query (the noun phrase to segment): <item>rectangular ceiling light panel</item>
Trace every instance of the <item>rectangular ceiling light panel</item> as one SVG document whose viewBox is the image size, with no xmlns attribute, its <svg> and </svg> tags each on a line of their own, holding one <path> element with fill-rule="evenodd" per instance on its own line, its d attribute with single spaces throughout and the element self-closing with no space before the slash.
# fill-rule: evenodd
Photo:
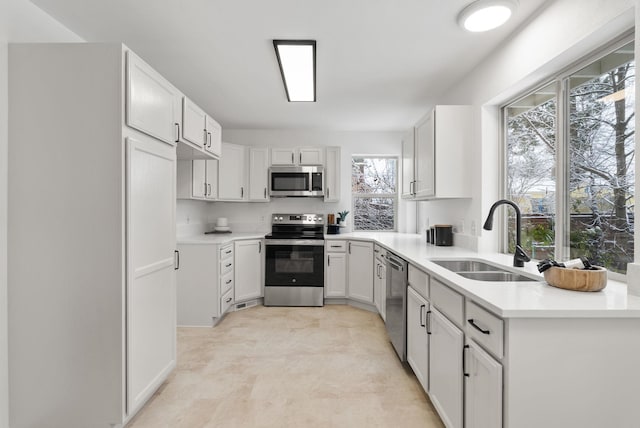
<svg viewBox="0 0 640 428">
<path fill-rule="evenodd" d="M 275 40 L 273 41 L 288 99 L 291 102 L 316 102 L 315 77 L 315 56 L 316 41 L 312 40 Z"/>
</svg>

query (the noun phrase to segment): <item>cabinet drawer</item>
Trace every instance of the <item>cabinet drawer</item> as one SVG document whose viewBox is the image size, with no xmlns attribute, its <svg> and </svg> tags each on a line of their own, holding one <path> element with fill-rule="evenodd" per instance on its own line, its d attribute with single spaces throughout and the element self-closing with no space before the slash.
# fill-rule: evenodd
<svg viewBox="0 0 640 428">
<path fill-rule="evenodd" d="M 464 325 L 463 319 L 464 301 L 463 296 L 437 280 L 431 278 L 430 289 L 430 296 L 432 304 L 436 307 L 453 322 L 460 326 Z"/>
<path fill-rule="evenodd" d="M 484 309 L 471 301 L 466 301 L 466 333 L 487 350 L 499 358 L 503 358 L 503 345 L 504 325 L 503 320 Z"/>
<path fill-rule="evenodd" d="M 234 260 L 233 258 L 228 258 L 220 261 L 220 275 L 224 275 L 230 272 L 233 272 Z"/>
<path fill-rule="evenodd" d="M 346 241 L 342 240 L 328 240 L 325 245 L 326 247 L 326 251 L 329 252 L 345 252 L 346 250 L 346 245 L 347 247 Z"/>
<path fill-rule="evenodd" d="M 233 245 L 227 245 L 225 246 L 220 248 L 219 253 L 219 259 L 220 261 L 233 258 Z"/>
<path fill-rule="evenodd" d="M 374 245 L 374 256 L 381 261 L 384 262 L 386 259 L 387 250 L 383 247 L 379 245 L 375 244 Z"/>
<path fill-rule="evenodd" d="M 220 289 L 220 295 L 224 295 L 229 289 L 233 289 L 234 285 L 234 273 L 235 272 L 231 271 L 221 276 Z"/>
<path fill-rule="evenodd" d="M 233 299 L 234 293 L 233 289 L 231 289 L 225 294 L 221 297 L 220 306 L 221 304 L 221 315 L 225 313 L 234 303 Z"/>
<path fill-rule="evenodd" d="M 429 299 L 429 277 L 426 273 L 410 264 L 408 266 L 408 282 L 424 299 Z"/>
</svg>

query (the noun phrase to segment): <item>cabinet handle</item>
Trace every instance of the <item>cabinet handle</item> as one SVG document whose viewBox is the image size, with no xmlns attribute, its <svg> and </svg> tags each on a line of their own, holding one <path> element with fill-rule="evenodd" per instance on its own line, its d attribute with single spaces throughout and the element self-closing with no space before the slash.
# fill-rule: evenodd
<svg viewBox="0 0 640 428">
<path fill-rule="evenodd" d="M 225 265 L 225 268 L 231 267 L 232 265 L 232 263 L 228 263 L 230 264 Z"/>
<path fill-rule="evenodd" d="M 329 247 L 334 248 L 341 248 L 341 245 L 332 245 Z"/>
<path fill-rule="evenodd" d="M 294 164 L 295 160 L 294 162 L 294 153 L 291 154 L 292 159 L 291 163 Z"/>
<path fill-rule="evenodd" d="M 421 305 L 420 308 L 420 323 L 421 327 L 426 327 L 426 319 L 425 317 L 425 322 L 423 325 L 423 310 L 424 310 L 426 306 L 425 305 Z"/>
<path fill-rule="evenodd" d="M 348 253 L 351 254 L 351 242 L 349 242 L 348 247 Z"/>
<path fill-rule="evenodd" d="M 330 255 L 327 255 L 328 266 L 330 266 Z"/>
<path fill-rule="evenodd" d="M 208 195 L 210 196 L 212 195 L 211 184 L 208 184 Z"/>
<path fill-rule="evenodd" d="M 224 253 L 226 254 L 230 254 L 232 251 L 233 250 L 228 250 Z"/>
<path fill-rule="evenodd" d="M 261 252 L 262 244 L 260 240 L 259 243 L 259 255 Z"/>
<path fill-rule="evenodd" d="M 245 188 L 241 187 L 241 198 L 245 197 L 244 196 L 244 189 Z"/>
<path fill-rule="evenodd" d="M 230 279 L 228 280 L 227 280 L 225 284 L 229 284 L 233 281 Z"/>
<path fill-rule="evenodd" d="M 180 254 L 178 250 L 174 250 L 174 270 L 179 270 L 180 264 Z"/>
<path fill-rule="evenodd" d="M 211 148 L 212 144 L 212 134 L 210 133 L 208 133 L 208 147 Z"/>
<path fill-rule="evenodd" d="M 204 183 L 204 196 L 207 196 L 207 183 Z"/>
<path fill-rule="evenodd" d="M 226 299 L 225 302 L 226 303 L 228 303 L 233 299 L 230 297 Z"/>
<path fill-rule="evenodd" d="M 180 125 L 179 123 L 175 123 L 175 132 L 176 130 L 175 142 L 178 142 L 180 137 Z"/>
<path fill-rule="evenodd" d="M 302 164 L 302 153 L 300 153 L 299 156 L 299 163 Z"/>
<path fill-rule="evenodd" d="M 463 373 L 464 377 L 470 377 L 470 376 L 466 371 L 466 350 L 470 348 L 469 345 L 464 345 L 463 349 L 462 362 Z"/>
<path fill-rule="evenodd" d="M 426 314 L 426 324 L 427 334 L 431 335 L 431 313 L 433 313 L 429 310 Z"/>
<path fill-rule="evenodd" d="M 206 148 L 208 147 L 208 134 L 206 129 L 203 129 L 203 133 L 204 141 L 203 147 Z"/>
<path fill-rule="evenodd" d="M 468 322 L 476 329 L 482 333 L 488 335 L 490 334 L 490 330 L 485 330 L 478 326 L 474 321 L 474 319 L 468 319 Z"/>
<path fill-rule="evenodd" d="M 267 189 L 265 186 L 264 191 L 264 199 L 268 198 L 267 197 Z"/>
</svg>

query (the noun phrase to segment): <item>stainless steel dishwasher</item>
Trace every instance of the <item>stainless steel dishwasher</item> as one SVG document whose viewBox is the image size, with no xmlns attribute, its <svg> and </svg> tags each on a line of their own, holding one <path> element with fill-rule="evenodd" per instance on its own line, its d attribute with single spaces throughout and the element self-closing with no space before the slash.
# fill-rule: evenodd
<svg viewBox="0 0 640 428">
<path fill-rule="evenodd" d="M 387 260 L 386 305 L 386 329 L 392 344 L 401 361 L 406 362 L 406 306 L 408 274 L 407 262 L 401 258 L 394 254 L 389 252 L 387 255 Z"/>
</svg>

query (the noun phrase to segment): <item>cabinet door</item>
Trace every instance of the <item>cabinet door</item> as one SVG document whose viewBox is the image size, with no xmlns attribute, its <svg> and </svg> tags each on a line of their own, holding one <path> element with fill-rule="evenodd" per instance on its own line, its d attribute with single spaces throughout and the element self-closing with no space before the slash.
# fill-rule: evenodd
<svg viewBox="0 0 640 428">
<path fill-rule="evenodd" d="M 349 298 L 353 298 L 368 303 L 373 303 L 373 243 L 356 241 L 348 241 L 348 292 Z"/>
<path fill-rule="evenodd" d="M 205 178 L 206 188 L 206 199 L 215 200 L 218 196 L 218 160 L 213 159 L 211 160 L 206 160 L 206 174 Z"/>
<path fill-rule="evenodd" d="M 221 141 L 222 133 L 221 125 L 211 117 L 207 116 L 206 119 L 206 125 L 205 129 L 207 134 L 206 135 L 205 150 L 210 153 L 217 157 L 221 156 Z"/>
<path fill-rule="evenodd" d="M 402 191 L 401 198 L 414 198 L 414 164 L 415 160 L 414 155 L 415 155 L 414 148 L 414 128 L 413 128 L 405 134 L 402 139 Z"/>
<path fill-rule="evenodd" d="M 429 355 L 429 391 L 431 400 L 447 427 L 456 428 L 462 428 L 463 414 L 463 389 L 462 352 L 464 344 L 463 332 L 450 322 L 436 309 L 432 307 L 430 317 L 430 325 L 431 329 Z"/>
<path fill-rule="evenodd" d="M 219 199 L 224 200 L 244 200 L 246 195 L 245 190 L 245 184 L 244 180 L 246 167 L 245 162 L 245 147 L 243 146 L 226 143 L 222 143 L 222 155 L 219 164 L 218 191 Z"/>
<path fill-rule="evenodd" d="M 340 166 L 341 164 L 340 147 L 328 147 L 326 150 L 325 183 L 325 194 L 324 198 L 325 202 L 340 202 Z"/>
<path fill-rule="evenodd" d="M 204 111 L 186 97 L 183 97 L 182 134 L 182 139 L 192 144 L 201 149 L 205 147 L 206 139 L 205 125 L 206 115 Z"/>
<path fill-rule="evenodd" d="M 297 162 L 301 165 L 324 165 L 324 150 L 321 148 L 300 148 L 298 153 L 298 157 Z"/>
<path fill-rule="evenodd" d="M 127 301 L 126 331 L 127 349 L 127 408 L 131 415 L 153 393 L 176 364 L 176 276 L 174 265 L 176 244 L 175 237 L 175 211 L 176 203 L 175 186 L 176 154 L 174 148 L 151 139 L 137 139 L 127 138 L 126 169 L 127 277 L 126 297 Z"/>
<path fill-rule="evenodd" d="M 435 156 L 434 133 L 434 124 L 435 116 L 433 112 L 416 125 L 415 132 L 415 176 L 414 193 L 416 198 L 422 198 L 434 196 L 435 192 Z"/>
<path fill-rule="evenodd" d="M 296 154 L 294 149 L 282 148 L 271 148 L 271 165 L 296 165 Z"/>
<path fill-rule="evenodd" d="M 257 148 L 253 147 L 249 149 L 249 201 L 260 201 L 265 202 L 269 200 L 268 191 L 268 181 L 269 153 L 268 148 Z"/>
<path fill-rule="evenodd" d="M 263 276 L 263 245 L 261 240 L 245 240 L 241 241 L 236 241 L 234 245 L 235 268 L 234 279 L 235 284 L 234 301 L 237 303 L 262 296 Z"/>
<path fill-rule="evenodd" d="M 380 267 L 379 273 L 380 277 L 379 287 L 380 305 L 379 312 L 383 320 L 386 322 L 386 264 L 381 262 Z"/>
<path fill-rule="evenodd" d="M 326 265 L 325 297 L 346 297 L 347 267 L 346 253 L 333 253 L 325 252 Z"/>
<path fill-rule="evenodd" d="M 192 197 L 199 199 L 204 199 L 208 192 L 207 186 L 206 175 L 206 160 L 192 160 Z"/>
<path fill-rule="evenodd" d="M 465 374 L 465 428 L 502 428 L 502 366 L 483 350 L 474 341 L 469 341 L 466 349 Z"/>
<path fill-rule="evenodd" d="M 174 144 L 178 138 L 177 129 L 180 116 L 180 94 L 178 90 L 153 69 L 129 50 L 126 56 L 127 63 L 126 90 L 126 119 L 127 125 L 167 143 Z"/>
<path fill-rule="evenodd" d="M 417 378 L 425 391 L 428 391 L 428 368 L 429 346 L 427 330 L 427 314 L 429 310 L 429 303 L 411 287 L 408 287 L 407 292 L 407 361 L 413 370 Z"/>
</svg>

